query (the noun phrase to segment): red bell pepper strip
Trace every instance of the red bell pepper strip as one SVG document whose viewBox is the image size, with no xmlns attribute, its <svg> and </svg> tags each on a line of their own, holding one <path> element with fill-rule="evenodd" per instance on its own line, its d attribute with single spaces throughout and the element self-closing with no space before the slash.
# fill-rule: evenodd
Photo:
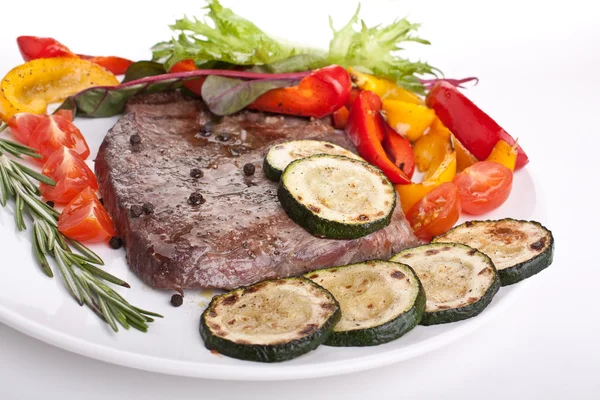
<svg viewBox="0 0 600 400">
<path fill-rule="evenodd" d="M 408 178 L 412 178 L 415 168 L 415 161 L 413 149 L 409 140 L 396 132 L 386 121 L 382 121 L 385 132 L 385 137 L 382 143 L 383 147 L 391 161 L 406 174 Z"/>
<path fill-rule="evenodd" d="M 337 65 L 332 65 L 316 70 L 301 80 L 297 86 L 273 89 L 263 94 L 248 107 L 260 111 L 300 116 L 321 118 L 332 113 L 346 104 L 351 90 L 351 81 L 349 75 L 345 69 Z"/>
<path fill-rule="evenodd" d="M 87 60 L 96 64 L 108 70 L 116 75 L 124 75 L 131 64 L 133 64 L 133 61 L 124 58 L 113 56 L 97 56 L 77 55 L 81 58 Z"/>
<path fill-rule="evenodd" d="M 178 62 L 172 66 L 169 72 L 173 73 L 180 72 L 184 72 L 198 70 L 197 66 L 193 60 L 189 59 Z M 196 79 L 184 81 L 183 85 L 188 89 L 197 95 L 201 96 L 201 92 L 202 86 L 205 80 L 206 80 L 206 76 L 203 76 Z"/>
<path fill-rule="evenodd" d="M 405 184 L 410 183 L 410 179 L 405 172 L 396 165 L 387 155 L 381 142 L 385 136 L 385 128 L 384 121 L 380 114 L 382 105 L 379 97 L 372 92 L 368 91 L 361 91 L 358 95 L 350 111 L 347 125 L 345 130 L 350 139 L 354 144 L 360 156 L 367 161 L 381 169 L 392 183 L 401 184 Z"/>
<path fill-rule="evenodd" d="M 465 147 L 472 154 L 479 160 L 485 160 L 499 140 L 503 140 L 512 145 L 516 143 L 514 139 L 490 117 L 473 103 L 456 88 L 452 84 L 445 82 L 439 82 L 427 93 L 426 104 L 433 109 L 440 120 L 456 137 Z M 528 163 L 528 157 L 519 145 L 515 169 L 520 169 Z"/>
<path fill-rule="evenodd" d="M 64 45 L 52 38 L 48 38 L 31 36 L 18 36 L 17 41 L 18 47 L 24 61 L 28 61 L 41 58 L 70 57 L 75 57 L 77 56 Z"/>
<path fill-rule="evenodd" d="M 49 38 L 32 36 L 18 36 L 17 42 L 21 55 L 25 61 L 42 58 L 69 57 L 78 57 L 96 63 L 116 75 L 120 75 L 125 73 L 127 69 L 133 62 L 124 58 L 112 56 L 105 57 L 99 56 L 92 56 L 77 54 L 74 53 L 67 47 L 53 38 Z"/>
</svg>

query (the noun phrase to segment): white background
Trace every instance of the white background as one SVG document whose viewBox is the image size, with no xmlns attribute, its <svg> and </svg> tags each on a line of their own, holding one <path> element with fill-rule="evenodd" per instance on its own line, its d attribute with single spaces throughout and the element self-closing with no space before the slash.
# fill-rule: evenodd
<svg viewBox="0 0 600 400">
<path fill-rule="evenodd" d="M 291 382 L 225 382 L 174 377 L 137 371 L 92 360 L 50 347 L 0 324 L 0 399 L 102 399 L 228 398 L 301 399 L 326 397 L 330 399 L 376 397 L 381 398 L 542 399 L 600 399 L 599 295 L 600 263 L 596 255 L 598 219 L 598 176 L 600 88 L 598 75 L 600 68 L 600 11 L 595 1 L 544 2 L 412 1 L 363 1 L 363 14 L 369 23 L 388 22 L 394 17 L 407 15 L 423 24 L 420 34 L 434 44 L 426 49 L 409 48 L 410 54 L 428 60 L 452 77 L 479 76 L 481 83 L 467 94 L 520 141 L 529 154 L 531 168 L 548 206 L 546 224 L 554 231 L 557 252 L 552 267 L 530 280 L 524 293 L 508 310 L 476 332 L 441 350 L 392 366 L 344 376 Z M 197 14 L 201 1 L 139 2 L 4 2 L 0 7 L 0 75 L 21 61 L 13 38 L 23 34 L 57 37 L 76 51 L 102 55 L 115 54 L 136 59 L 149 58 L 149 46 L 170 36 L 166 25 L 184 13 Z M 329 38 L 326 15 L 333 14 L 336 21 L 345 22 L 354 10 L 354 5 L 320 0 L 296 2 L 253 1 L 234 7 L 250 19 L 261 17 L 264 29 L 300 42 L 307 30 L 322 36 L 324 46 Z M 11 251 L 0 244 L 0 255 Z"/>
</svg>

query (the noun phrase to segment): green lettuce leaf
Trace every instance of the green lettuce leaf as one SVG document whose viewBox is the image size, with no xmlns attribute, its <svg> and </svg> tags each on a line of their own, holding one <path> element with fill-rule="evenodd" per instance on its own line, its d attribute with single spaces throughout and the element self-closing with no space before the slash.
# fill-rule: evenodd
<svg viewBox="0 0 600 400">
<path fill-rule="evenodd" d="M 284 72 L 314 69 L 333 64 L 349 67 L 389 79 L 408 89 L 422 94 L 425 89 L 419 78 L 428 76 L 436 77 L 442 72 L 424 62 L 407 60 L 399 55 L 405 42 L 430 43 L 414 34 L 420 25 L 411 23 L 405 18 L 397 20 L 388 25 L 368 27 L 359 17 L 360 5 L 349 22 L 337 32 L 330 17 L 333 34 L 328 51 L 295 45 L 272 38 L 253 23 L 237 15 L 230 9 L 224 7 L 216 0 L 208 0 L 206 18 L 202 20 L 183 17 L 169 27 L 178 35 L 169 41 L 156 44 L 153 48 L 153 60 L 164 63 L 167 70 L 177 62 L 188 59 L 194 60 L 199 67 L 208 68 L 207 63 L 216 62 L 224 62 L 236 65 L 251 66 L 277 65 L 277 72 Z"/>
</svg>

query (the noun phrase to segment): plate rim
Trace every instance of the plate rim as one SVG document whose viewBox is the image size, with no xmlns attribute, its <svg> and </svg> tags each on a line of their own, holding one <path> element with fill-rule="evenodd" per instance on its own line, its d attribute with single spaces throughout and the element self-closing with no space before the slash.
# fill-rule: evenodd
<svg viewBox="0 0 600 400">
<path fill-rule="evenodd" d="M 270 381 L 297 380 L 341 375 L 369 370 L 403 361 L 431 352 L 447 345 L 471 333 L 504 312 L 519 298 L 530 281 L 525 280 L 516 285 L 510 285 L 510 291 L 492 308 L 488 308 L 476 317 L 452 323 L 458 325 L 450 331 L 403 348 L 393 349 L 387 352 L 354 358 L 350 362 L 343 360 L 312 365 L 302 365 L 280 368 L 281 363 L 267 364 L 255 363 L 261 368 L 248 368 L 248 364 L 232 365 L 218 365 L 203 362 L 179 361 L 120 350 L 68 335 L 46 327 L 40 323 L 34 322 L 0 305 L 0 322 L 28 336 L 58 348 L 89 358 L 112 364 L 144 371 L 184 377 L 231 381 Z"/>
</svg>

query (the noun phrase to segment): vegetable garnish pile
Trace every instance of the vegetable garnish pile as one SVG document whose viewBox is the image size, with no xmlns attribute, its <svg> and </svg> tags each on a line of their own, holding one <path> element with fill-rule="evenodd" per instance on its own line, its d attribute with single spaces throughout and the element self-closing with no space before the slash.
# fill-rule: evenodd
<svg viewBox="0 0 600 400">
<path fill-rule="evenodd" d="M 85 138 L 71 120 L 75 117 L 107 117 L 122 113 L 128 100 L 137 94 L 178 90 L 202 100 L 213 114 L 224 117 L 245 109 L 308 118 L 327 118 L 350 139 L 358 155 L 331 143 L 305 140 L 279 144 L 268 152 L 263 168 L 268 177 L 279 184 L 278 199 L 291 219 L 315 236 L 340 240 L 361 238 L 389 225 L 395 207 L 401 207 L 418 239 L 436 242 L 405 250 L 391 258 L 314 271 L 301 278 L 263 282 L 216 297 L 203 315 L 201 331 L 208 347 L 235 357 L 263 361 L 281 361 L 308 352 L 322 343 L 338 346 L 371 346 L 397 339 L 416 326 L 452 322 L 478 315 L 491 301 L 501 285 L 512 284 L 535 274 L 551 264 L 554 244 L 551 232 L 536 222 L 507 220 L 470 223 L 452 230 L 462 212 L 478 216 L 500 207 L 510 195 L 514 171 L 524 167 L 529 159 L 516 140 L 458 90 L 462 85 L 477 78 L 444 79 L 439 69 L 424 63 L 401 58 L 403 42 L 430 43 L 414 34 L 420 25 L 402 19 L 386 26 L 369 27 L 359 19 L 359 8 L 346 26 L 334 31 L 328 50 L 293 45 L 272 38 L 255 25 L 214 1 L 208 1 L 206 20 L 183 18 L 171 26 L 177 37 L 154 45 L 152 60 L 132 61 L 115 56 L 99 57 L 76 54 L 55 39 L 23 36 L 16 39 L 25 63 L 10 71 L 0 83 L 0 116 L 19 143 L 0 138 L 0 202 L 4 207 L 10 197 L 15 201 L 16 226 L 23 231 L 31 219 L 34 253 L 46 275 L 53 276 L 47 257 L 54 258 L 73 298 L 91 308 L 117 331 L 117 323 L 145 331 L 154 314 L 132 306 L 103 282 L 129 285 L 99 268 L 103 260 L 79 242 L 104 242 L 120 248 L 117 230 L 97 195 L 98 181 L 84 160 L 91 154 Z M 13 159 L 28 156 L 41 163 L 41 174 Z M 301 299 L 295 304 L 270 302 L 268 295 Z M 258 321 L 256 326 L 222 318 L 237 315 Z M 46 115 L 47 104 L 64 101 L 53 115 Z M 257 309 L 241 311 L 242 306 L 256 302 Z M 237 301 L 240 294 L 251 294 L 246 303 Z M 318 309 L 325 310 L 319 319 L 310 313 Z M 132 149 L 142 139 L 131 136 Z M 278 327 L 279 315 L 289 316 Z M 65 205 L 61 214 L 53 204 Z M 424 176 L 416 181 L 416 170 Z M 120 82 L 115 75 L 126 75 Z"/>
</svg>

